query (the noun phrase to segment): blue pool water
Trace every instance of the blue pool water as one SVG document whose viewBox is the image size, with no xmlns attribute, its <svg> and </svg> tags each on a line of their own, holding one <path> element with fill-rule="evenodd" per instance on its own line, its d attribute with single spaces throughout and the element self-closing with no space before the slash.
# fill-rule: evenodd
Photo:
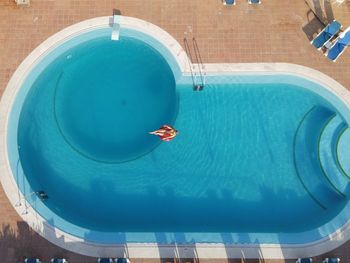
<svg viewBox="0 0 350 263">
<path fill-rule="evenodd" d="M 40 98 L 52 100 L 50 104 L 56 120 L 58 128 L 68 144 L 85 156 L 98 161 L 113 162 L 121 162 L 136 158 L 146 153 L 155 147 L 159 142 L 156 138 L 148 136 L 148 132 L 156 129 L 164 123 L 172 123 L 175 119 L 177 103 L 174 78 L 170 68 L 163 57 L 152 48 L 132 38 L 125 37 L 119 41 L 113 42 L 106 38 L 102 38 L 85 43 L 71 50 L 56 60 L 34 84 L 33 92 L 45 85 L 48 92 Z M 54 91 L 54 95 L 50 92 Z"/>
<path fill-rule="evenodd" d="M 348 201 L 346 195 L 337 191 L 322 172 L 317 158 L 319 135 L 335 114 L 342 120 L 341 116 L 330 102 L 314 92 L 295 84 L 300 80 L 296 77 L 280 75 L 278 83 L 270 76 L 207 76 L 208 83 L 202 92 L 193 92 L 191 78 L 185 76 L 176 83 L 173 74 L 165 59 L 156 50 L 136 39 L 125 37 L 116 43 L 104 37 L 80 45 L 63 53 L 42 72 L 33 84 L 22 107 L 18 125 L 18 141 L 20 162 L 30 190 L 20 184 L 24 192 L 43 190 L 50 196 L 43 204 L 34 196 L 29 200 L 49 223 L 72 234 L 97 242 L 116 242 L 116 236 L 110 239 L 96 233 L 100 232 L 111 233 L 141 232 L 156 233 L 203 233 L 187 240 L 199 242 L 215 242 L 204 233 L 298 233 L 313 230 L 327 223 L 339 213 Z M 172 142 L 164 143 L 147 133 L 166 123 L 173 124 L 180 132 Z M 276 242 L 268 238 L 260 242 Z M 67 222 L 76 227 L 67 226 Z"/>
</svg>

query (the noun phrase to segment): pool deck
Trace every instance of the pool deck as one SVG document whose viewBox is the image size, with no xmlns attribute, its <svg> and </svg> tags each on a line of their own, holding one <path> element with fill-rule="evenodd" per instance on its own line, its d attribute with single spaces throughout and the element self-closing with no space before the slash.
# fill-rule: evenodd
<svg viewBox="0 0 350 263">
<path fill-rule="evenodd" d="M 316 14 L 320 21 L 321 21 L 325 24 L 335 19 L 339 21 L 344 27 L 346 27 L 350 26 L 350 2 L 347 0 L 334 0 L 330 1 L 326 0 L 305 0 L 313 11 Z"/>
<path fill-rule="evenodd" d="M 32 0 L 30 7 L 17 7 L 12 0 L 0 0 L 0 89 L 2 94 L 11 76 L 23 59 L 38 45 L 48 37 L 67 26 L 89 18 L 110 15 L 113 8 L 119 9 L 122 15 L 137 17 L 157 25 L 167 31 L 183 45 L 183 38 L 196 38 L 203 63 L 231 63 L 284 62 L 307 66 L 325 73 L 350 90 L 350 48 L 346 50 L 336 63 L 327 60 L 323 54 L 308 43 L 323 27 L 322 23 L 315 17 L 308 4 L 303 0 L 292 1 L 288 0 L 263 0 L 262 5 L 248 5 L 245 0 L 239 0 L 236 6 L 223 6 L 221 0 L 178 0 L 174 1 L 156 0 L 139 1 L 133 0 L 94 0 Z M 97 262 L 95 258 L 86 257 L 69 252 L 53 245 L 29 229 L 12 207 L 0 186 L 0 263 L 23 262 L 23 256 L 37 256 L 47 263 L 50 257 L 66 257 L 70 263 Z M 230 260 L 176 259 L 163 260 L 155 259 L 132 259 L 132 263 L 165 262 L 244 262 L 248 263 L 259 262 L 273 263 L 288 262 L 296 262 L 292 260 L 270 260 L 264 259 L 248 260 L 242 255 L 241 259 Z M 317 263 L 327 256 L 340 257 L 343 262 L 350 262 L 350 241 L 337 249 L 313 259 Z M 340 7 L 327 6 L 328 14 L 334 7 L 333 17 L 349 26 L 350 6 L 349 0 Z M 308 0 L 314 6 L 324 6 L 324 1 Z"/>
</svg>

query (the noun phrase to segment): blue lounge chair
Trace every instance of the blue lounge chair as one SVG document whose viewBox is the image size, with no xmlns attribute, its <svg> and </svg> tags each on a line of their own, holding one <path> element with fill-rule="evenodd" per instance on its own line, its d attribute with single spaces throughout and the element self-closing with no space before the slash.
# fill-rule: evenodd
<svg viewBox="0 0 350 263">
<path fill-rule="evenodd" d="M 236 4 L 236 0 L 223 0 L 223 4 L 226 5 L 235 5 Z"/>
<path fill-rule="evenodd" d="M 325 263 L 340 263 L 340 259 L 338 258 L 327 258 L 322 262 Z"/>
<path fill-rule="evenodd" d="M 324 28 L 310 43 L 318 49 L 322 48 L 324 45 L 334 37 L 336 33 L 338 33 L 342 26 L 340 23 L 335 20 L 334 20 Z"/>
<path fill-rule="evenodd" d="M 299 259 L 295 262 L 298 263 L 312 263 L 312 258 L 297 258 Z"/>
<path fill-rule="evenodd" d="M 338 59 L 338 58 L 345 50 L 348 45 L 350 45 L 350 27 L 349 27 L 342 33 L 339 36 L 334 43 L 330 48 L 326 54 L 327 57 L 334 62 Z"/>
<path fill-rule="evenodd" d="M 127 258 L 116 258 L 115 261 L 115 263 L 130 263 L 130 260 Z"/>
<path fill-rule="evenodd" d="M 23 261 L 26 263 L 40 263 L 42 262 L 38 259 L 31 258 L 27 258 Z"/>
<path fill-rule="evenodd" d="M 248 3 L 251 4 L 261 4 L 261 0 L 248 0 Z"/>
<path fill-rule="evenodd" d="M 55 259 L 51 259 L 51 263 L 67 263 L 69 262 L 65 259 L 61 259 L 53 258 Z"/>
<path fill-rule="evenodd" d="M 110 258 L 99 258 L 98 261 L 98 263 L 113 263 L 113 260 Z"/>
</svg>

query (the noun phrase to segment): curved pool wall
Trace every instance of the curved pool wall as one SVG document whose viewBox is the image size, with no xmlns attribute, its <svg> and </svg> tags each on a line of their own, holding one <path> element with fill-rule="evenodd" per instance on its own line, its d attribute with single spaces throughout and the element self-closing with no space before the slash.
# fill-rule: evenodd
<svg viewBox="0 0 350 263">
<path fill-rule="evenodd" d="M 300 256 L 316 255 L 335 248 L 350 238 L 349 228 L 350 208 L 349 202 L 336 217 L 326 224 L 316 229 L 300 233 L 284 233 L 280 234 L 262 233 L 107 233 L 92 232 L 73 225 L 63 220 L 56 215 L 52 215 L 52 222 L 44 219 L 50 211 L 46 206 L 32 195 L 28 183 L 22 174 L 18 156 L 17 143 L 17 124 L 21 106 L 30 85 L 24 86 L 19 90 L 23 83 L 29 83 L 35 79 L 28 78 L 32 69 L 40 71 L 34 67 L 43 62 L 42 58 L 53 49 L 75 36 L 83 34 L 85 41 L 90 35 L 89 30 L 109 30 L 109 17 L 91 19 L 66 29 L 52 37 L 33 52 L 20 66 L 11 79 L 4 93 L 1 104 L 2 142 L 2 172 L 1 181 L 6 193 L 16 210 L 29 225 L 50 241 L 60 246 L 76 252 L 94 256 L 121 256 L 125 251 L 125 246 L 128 247 L 130 257 L 172 257 L 175 248 L 180 255 L 188 255 L 189 251 L 195 247 L 198 256 L 204 258 L 232 258 L 244 256 L 254 258 L 263 256 L 265 258 L 294 258 Z M 270 82 L 271 78 L 281 78 L 281 82 L 301 85 L 320 95 L 328 100 L 342 115 L 346 122 L 350 123 L 349 109 L 350 101 L 348 91 L 338 83 L 321 73 L 311 69 L 295 65 L 274 63 L 276 64 L 206 64 L 207 84 L 216 83 L 225 75 L 235 78 L 239 83 L 261 83 L 265 81 Z M 148 23 L 135 19 L 122 17 L 121 22 L 128 32 L 128 27 L 135 27 L 143 38 L 145 34 L 138 31 L 155 32 L 160 36 L 158 41 L 151 37 L 152 44 L 160 45 L 159 49 L 171 66 L 178 84 L 190 83 L 188 60 L 184 52 L 175 40 L 158 28 Z M 106 243 L 116 244 L 99 244 L 93 242 L 97 235 L 99 240 L 104 239 Z M 84 240 L 87 231 L 89 231 L 88 240 Z M 65 231 L 61 230 L 59 226 L 64 226 Z M 38 214 L 38 209 L 45 217 Z M 20 191 L 17 191 L 17 183 Z"/>
</svg>

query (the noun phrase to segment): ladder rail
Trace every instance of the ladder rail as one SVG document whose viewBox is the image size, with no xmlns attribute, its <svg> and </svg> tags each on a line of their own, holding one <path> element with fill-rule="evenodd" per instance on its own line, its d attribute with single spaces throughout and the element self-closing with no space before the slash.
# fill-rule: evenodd
<svg viewBox="0 0 350 263">
<path fill-rule="evenodd" d="M 185 51 L 187 55 L 190 71 L 191 76 L 193 84 L 193 88 L 194 87 L 198 84 L 196 84 L 197 80 L 197 78 L 192 67 L 193 65 L 193 59 L 191 51 L 188 43 L 187 38 L 184 38 L 184 41 Z"/>
<path fill-rule="evenodd" d="M 195 38 L 193 36 L 192 41 L 195 57 L 197 62 L 199 73 L 201 80 L 203 88 L 205 84 L 205 75 L 206 75 L 205 71 L 205 67 L 202 61 L 202 58 L 199 49 L 198 44 Z"/>
</svg>

